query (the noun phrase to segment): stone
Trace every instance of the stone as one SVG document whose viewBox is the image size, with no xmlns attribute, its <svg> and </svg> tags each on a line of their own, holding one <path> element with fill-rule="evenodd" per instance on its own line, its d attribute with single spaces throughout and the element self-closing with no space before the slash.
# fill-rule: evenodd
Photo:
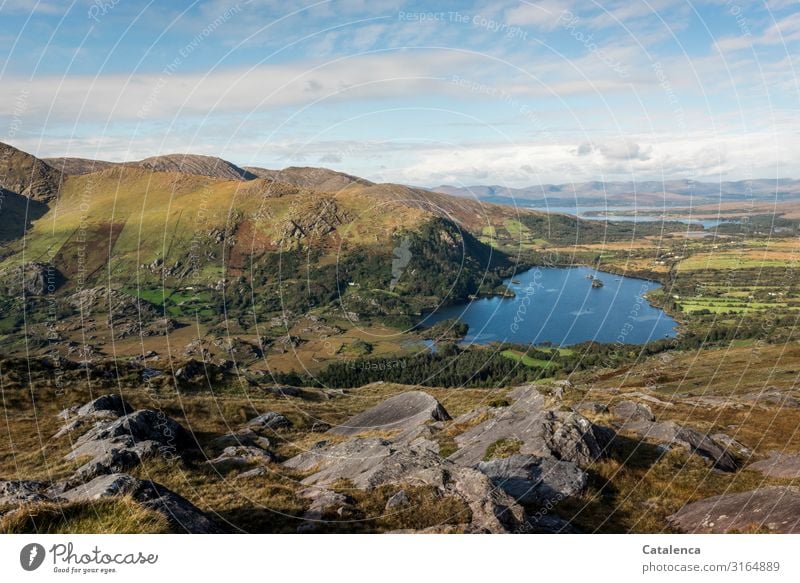
<svg viewBox="0 0 800 583">
<path fill-rule="evenodd" d="M 452 485 L 447 489 L 462 498 L 467 504 L 472 514 L 472 519 L 470 526 L 470 532 L 501 533 L 509 533 L 519 530 L 524 524 L 524 510 L 513 499 L 500 489 L 495 487 L 487 476 L 479 471 L 472 468 L 460 468 L 452 478 Z"/>
<path fill-rule="evenodd" d="M 643 421 L 628 423 L 623 426 L 624 429 L 634 432 L 642 438 L 668 445 L 674 445 L 687 448 L 691 452 L 697 454 L 711 462 L 716 469 L 728 472 L 733 472 L 737 470 L 739 465 L 735 458 L 728 452 L 726 448 L 715 441 L 707 435 L 690 428 L 682 426 L 672 421 L 667 421 L 655 423 Z"/>
<path fill-rule="evenodd" d="M 405 490 L 400 490 L 392 495 L 387 501 L 385 508 L 386 511 L 393 511 L 406 506 L 410 504 L 410 500 Z"/>
<path fill-rule="evenodd" d="M 253 429 L 265 429 L 275 431 L 285 429 L 289 429 L 293 427 L 291 421 L 281 414 L 271 411 L 262 414 L 248 421 L 247 426 Z"/>
<path fill-rule="evenodd" d="M 766 486 L 751 491 L 715 496 L 687 504 L 676 513 L 667 518 L 668 522 L 679 531 L 690 533 L 718 533 L 766 530 L 773 533 L 792 534 L 800 534 L 800 489 L 789 486 Z"/>
<path fill-rule="evenodd" d="M 206 464 L 210 466 L 218 472 L 223 473 L 236 469 L 242 469 L 258 462 L 267 463 L 274 461 L 274 456 L 269 452 L 257 447 L 245 446 L 228 446 L 217 458 L 207 461 Z"/>
<path fill-rule="evenodd" d="M 500 488 L 519 503 L 526 505 L 542 505 L 580 494 L 586 487 L 589 477 L 573 462 L 564 461 L 528 455 L 513 455 L 506 458 L 496 459 L 479 463 L 476 468 L 489 477 L 494 485 Z"/>
<path fill-rule="evenodd" d="M 114 414 L 118 417 L 131 413 L 135 410 L 119 395 L 115 394 L 108 394 L 97 398 L 79 408 L 76 413 L 79 417 L 83 417 L 91 415 L 98 412 L 110 412 Z"/>
<path fill-rule="evenodd" d="M 253 446 L 268 450 L 272 446 L 270 441 L 267 437 L 260 436 L 250 429 L 244 429 L 237 432 L 226 434 L 214 439 L 210 444 L 213 448 L 222 449 L 233 446 Z"/>
<path fill-rule="evenodd" d="M 800 454 L 792 454 L 777 452 L 771 452 L 769 458 L 752 463 L 745 469 L 747 469 L 759 472 L 766 476 L 777 478 L 790 479 L 800 478 Z"/>
<path fill-rule="evenodd" d="M 79 438 L 77 442 L 78 446 L 90 441 L 129 436 L 135 441 L 155 441 L 165 447 L 178 450 L 191 446 L 193 439 L 189 433 L 178 423 L 160 411 L 144 409 L 136 411 L 113 421 L 97 426 Z"/>
<path fill-rule="evenodd" d="M 209 534 L 222 532 L 220 528 L 205 514 L 183 497 L 155 482 L 139 480 L 126 474 L 116 473 L 98 477 L 89 482 L 68 490 L 62 494 L 62 498 L 69 501 L 91 501 L 111 497 L 127 495 L 140 504 L 163 515 L 175 529 L 196 534 Z"/>
<path fill-rule="evenodd" d="M 444 461 L 438 453 L 438 445 L 423 439 L 413 444 L 396 444 L 380 438 L 353 438 L 352 440 L 333 444 L 322 442 L 311 449 L 284 462 L 285 467 L 301 471 L 316 471 L 301 482 L 305 485 L 328 486 L 341 479 L 350 480 L 356 488 L 371 489 L 382 485 L 400 483 L 407 480 L 427 484 L 428 480 L 415 476 L 420 470 L 441 468 Z"/>
<path fill-rule="evenodd" d="M 0 480 L 0 512 L 3 506 L 17 506 L 21 504 L 43 501 L 49 498 L 46 492 L 49 484 L 46 482 L 31 480 Z"/>
<path fill-rule="evenodd" d="M 586 414 L 592 414 L 597 415 L 606 413 L 609 411 L 608 406 L 602 403 L 591 401 L 583 401 L 575 406 L 574 409 L 576 412 Z"/>
<path fill-rule="evenodd" d="M 160 445 L 154 441 L 146 441 L 135 443 L 125 438 L 117 438 L 110 440 L 102 440 L 98 442 L 90 442 L 107 449 L 103 452 L 98 454 L 92 459 L 78 469 L 70 479 L 69 483 L 88 481 L 98 476 L 123 472 L 132 469 L 141 464 L 143 460 L 155 457 L 159 454 Z"/>
<path fill-rule="evenodd" d="M 383 432 L 391 432 L 401 434 L 411 434 L 418 428 L 428 422 L 450 420 L 450 416 L 441 404 L 433 397 L 423 391 L 410 391 L 396 395 L 357 415 L 330 430 L 330 434 L 341 436 L 350 436 L 372 431 Z"/>
<path fill-rule="evenodd" d="M 609 409 L 612 415 L 624 423 L 647 421 L 651 422 L 655 421 L 655 417 L 649 406 L 629 400 L 622 400 L 611 405 Z"/>
<path fill-rule="evenodd" d="M 518 389 L 508 395 L 516 399 L 512 406 L 488 410 L 489 419 L 456 436 L 455 440 L 459 449 L 447 459 L 464 466 L 473 466 L 482 461 L 489 447 L 500 439 L 511 439 L 520 441 L 520 454 L 548 457 L 574 462 L 582 467 L 591 464 L 602 456 L 603 440 L 599 438 L 598 428 L 578 413 L 547 409 L 544 397 L 533 388 L 525 386 Z"/>
</svg>

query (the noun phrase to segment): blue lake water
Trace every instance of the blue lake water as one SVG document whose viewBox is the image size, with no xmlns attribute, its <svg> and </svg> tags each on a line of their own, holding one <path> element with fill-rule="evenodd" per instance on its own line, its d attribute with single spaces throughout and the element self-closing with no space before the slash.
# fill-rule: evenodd
<svg viewBox="0 0 800 583">
<path fill-rule="evenodd" d="M 429 326 L 443 320 L 457 318 L 470 326 L 464 343 L 485 344 L 504 341 L 522 344 L 539 344 L 547 342 L 560 346 L 566 346 L 590 340 L 606 343 L 621 342 L 628 344 L 640 344 L 676 335 L 677 322 L 660 309 L 651 306 L 643 296 L 648 291 L 658 288 L 659 284 L 640 279 L 619 276 L 583 267 L 566 268 L 535 268 L 519 274 L 504 283 L 517 294 L 515 298 L 479 298 L 464 304 L 449 306 L 427 315 L 421 325 Z M 603 283 L 603 287 L 593 288 L 589 275 L 599 278 Z"/>
<path fill-rule="evenodd" d="M 730 220 L 716 219 L 670 218 L 663 217 L 663 209 L 653 208 L 642 208 L 636 209 L 629 207 L 586 206 L 582 205 L 568 206 L 549 206 L 531 205 L 530 208 L 551 213 L 569 214 L 587 220 L 622 222 L 654 222 L 675 221 L 690 225 L 701 225 L 706 229 L 711 229 L 725 222 L 739 222 Z M 636 214 L 616 214 L 622 212 L 636 212 Z"/>
</svg>

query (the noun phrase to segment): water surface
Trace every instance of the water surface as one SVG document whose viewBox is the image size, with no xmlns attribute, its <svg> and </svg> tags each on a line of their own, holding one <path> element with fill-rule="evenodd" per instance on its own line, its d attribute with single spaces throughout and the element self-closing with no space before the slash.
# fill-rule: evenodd
<svg viewBox="0 0 800 583">
<path fill-rule="evenodd" d="M 640 279 L 619 276 L 583 267 L 566 268 L 535 268 L 519 274 L 505 282 L 516 294 L 515 298 L 479 298 L 464 304 L 445 307 L 425 317 L 422 324 L 428 326 L 446 319 L 457 318 L 469 325 L 469 331 L 464 343 L 485 344 L 498 341 L 505 341 L 522 344 L 538 344 L 549 342 L 560 347 L 591 340 L 607 343 L 620 342 L 628 344 L 639 344 L 676 335 L 677 322 L 660 309 L 651 306 L 643 296 L 649 291 L 658 288 L 659 284 Z M 595 288 L 588 276 L 598 277 L 603 283 L 603 287 Z"/>
</svg>

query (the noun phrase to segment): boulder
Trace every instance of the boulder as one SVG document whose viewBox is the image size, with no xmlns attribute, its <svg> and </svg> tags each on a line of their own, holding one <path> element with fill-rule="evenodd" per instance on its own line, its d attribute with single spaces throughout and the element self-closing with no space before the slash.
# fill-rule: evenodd
<svg viewBox="0 0 800 583">
<path fill-rule="evenodd" d="M 119 417 L 130 413 L 134 410 L 120 395 L 114 394 L 108 394 L 97 398 L 82 406 L 77 410 L 76 415 L 80 417 L 84 417 L 92 415 L 99 412 L 109 412 Z"/>
<path fill-rule="evenodd" d="M 0 512 L 4 506 L 17 506 L 21 504 L 43 501 L 48 499 L 49 497 L 46 491 L 49 486 L 47 482 L 36 481 L 32 480 L 0 480 Z"/>
<path fill-rule="evenodd" d="M 580 494 L 587 486 L 588 476 L 575 463 L 528 455 L 513 455 L 509 457 L 482 462 L 477 465 L 477 469 L 488 476 L 494 485 L 500 488 L 519 503 L 526 505 L 542 505 Z"/>
<path fill-rule="evenodd" d="M 220 530 L 209 517 L 184 498 L 161 485 L 151 481 L 139 480 L 129 475 L 116 473 L 95 478 L 91 481 L 64 492 L 61 497 L 69 501 L 91 501 L 111 497 L 127 495 L 144 507 L 155 511 L 163 515 L 175 529 L 196 534 L 218 533 Z"/>
<path fill-rule="evenodd" d="M 205 463 L 218 472 L 223 473 L 236 469 L 247 468 L 253 464 L 259 462 L 266 463 L 274 461 L 274 456 L 269 452 L 257 447 L 239 445 L 227 447 L 223 451 L 217 458 L 208 461 Z"/>
<path fill-rule="evenodd" d="M 586 414 L 593 414 L 595 415 L 607 413 L 609 411 L 608 406 L 602 403 L 597 402 L 593 401 L 583 401 L 574 407 L 575 412 Z"/>
<path fill-rule="evenodd" d="M 259 435 L 250 429 L 244 429 L 239 431 L 226 434 L 215 439 L 209 444 L 214 448 L 219 449 L 223 449 L 234 446 L 252 446 L 267 450 L 271 448 L 271 443 L 269 439 Z"/>
<path fill-rule="evenodd" d="M 108 440 L 102 440 L 85 444 L 95 446 L 95 454 L 93 458 L 78 469 L 69 481 L 71 483 L 88 481 L 98 476 L 123 472 L 136 467 L 144 460 L 155 457 L 159 454 L 160 444 L 154 441 L 133 442 L 130 438 L 121 437 Z M 81 454 L 74 457 L 82 457 Z M 85 454 L 86 450 L 80 453 Z"/>
<path fill-rule="evenodd" d="M 264 429 L 274 431 L 285 429 L 290 429 L 293 425 L 290 420 L 281 414 L 271 411 L 262 414 L 250 420 L 247 424 L 248 427 L 252 429 Z"/>
<path fill-rule="evenodd" d="M 384 509 L 388 512 L 395 511 L 410 504 L 410 500 L 405 490 L 401 489 L 390 497 L 387 501 Z"/>
<path fill-rule="evenodd" d="M 131 437 L 135 442 L 144 441 L 155 441 L 163 446 L 177 450 L 190 446 L 193 440 L 190 434 L 178 423 L 160 411 L 146 409 L 136 411 L 113 421 L 96 426 L 78 439 L 77 444 L 81 445 L 89 441 L 94 441 L 118 437 Z"/>
<path fill-rule="evenodd" d="M 410 391 L 396 395 L 365 411 L 351 418 L 342 424 L 331 429 L 330 434 L 342 436 L 349 436 L 372 431 L 387 432 L 402 434 L 412 434 L 419 427 L 429 422 L 450 420 L 450 416 L 441 404 L 433 397 L 423 391 Z"/>
<path fill-rule="evenodd" d="M 649 406 L 629 400 L 624 400 L 613 403 L 609 409 L 612 415 L 624 423 L 641 422 L 651 422 L 655 421 L 655 417 Z"/>
<path fill-rule="evenodd" d="M 716 496 L 687 504 L 676 513 L 668 517 L 668 522 L 678 530 L 690 533 L 719 533 L 764 530 L 775 533 L 792 534 L 800 534 L 800 489 L 788 486 L 766 486 L 752 491 Z"/>
<path fill-rule="evenodd" d="M 767 476 L 776 478 L 791 479 L 800 478 L 800 454 L 790 454 L 778 452 L 771 452 L 770 457 L 766 459 L 750 464 L 747 469 L 757 471 Z"/>
<path fill-rule="evenodd" d="M 725 447 L 721 445 L 707 435 L 690 428 L 684 427 L 672 421 L 658 422 L 639 421 L 625 424 L 624 429 L 634 432 L 642 438 L 654 441 L 658 443 L 673 446 L 685 447 L 691 452 L 697 454 L 711 462 L 716 469 L 728 472 L 732 472 L 738 470 L 738 463 Z"/>
<path fill-rule="evenodd" d="M 522 387 L 509 394 L 517 400 L 509 407 L 488 410 L 489 419 L 456 436 L 455 440 L 459 449 L 447 459 L 464 466 L 473 466 L 482 461 L 489 447 L 500 440 L 511 439 L 520 441 L 520 454 L 554 458 L 574 462 L 580 466 L 587 466 L 601 457 L 604 443 L 596 426 L 577 413 L 550 409 L 546 407 L 544 397 L 530 387 Z"/>
<path fill-rule="evenodd" d="M 503 491 L 495 487 L 487 476 L 481 472 L 472 468 L 460 468 L 452 478 L 452 483 L 447 490 L 462 498 L 468 506 L 472 515 L 470 526 L 471 532 L 500 533 L 509 533 L 517 531 L 524 525 L 524 510 L 509 496 Z"/>
</svg>

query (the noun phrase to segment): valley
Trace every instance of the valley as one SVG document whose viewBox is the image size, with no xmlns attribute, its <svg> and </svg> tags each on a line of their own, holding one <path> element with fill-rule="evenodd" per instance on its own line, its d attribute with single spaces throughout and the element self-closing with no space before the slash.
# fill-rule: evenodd
<svg viewBox="0 0 800 583">
<path fill-rule="evenodd" d="M 800 222 L 789 202 L 687 206 L 680 184 L 664 221 L 592 220 L 397 184 L 383 184 L 322 168 L 295 167 L 279 170 L 240 166 L 218 158 L 178 154 L 122 163 L 66 158 L 42 160 L 0 144 L 0 375 L 5 421 L 0 437 L 0 530 L 7 532 L 383 532 L 694 532 L 708 527 L 692 521 L 692 510 L 714 496 L 777 491 L 788 506 L 796 503 L 800 466 L 797 322 L 800 300 L 797 264 Z M 798 525 L 746 514 L 720 531 L 797 532 Z M 516 323 L 525 333 L 478 336 L 489 322 L 506 327 L 523 304 L 530 315 Z M 550 293 L 575 296 L 568 308 L 524 293 L 533 281 Z M 487 310 L 479 319 L 461 318 L 466 305 Z M 524 483 L 522 493 L 506 485 L 511 477 Z"/>
</svg>

